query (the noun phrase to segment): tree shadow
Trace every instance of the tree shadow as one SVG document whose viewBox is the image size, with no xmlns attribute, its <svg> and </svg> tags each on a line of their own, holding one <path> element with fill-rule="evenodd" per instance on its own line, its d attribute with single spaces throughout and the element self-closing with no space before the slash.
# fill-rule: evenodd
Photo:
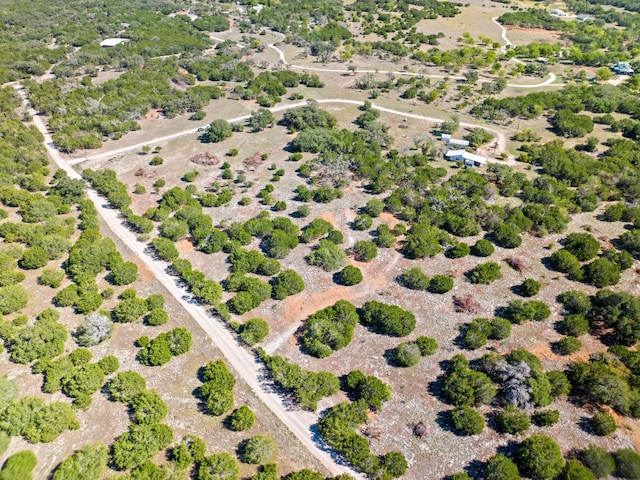
<svg viewBox="0 0 640 480">
<path fill-rule="evenodd" d="M 591 419 L 585 415 L 581 416 L 577 424 L 582 431 L 586 433 L 591 435 L 595 435 L 595 434 L 591 425 Z"/>
</svg>

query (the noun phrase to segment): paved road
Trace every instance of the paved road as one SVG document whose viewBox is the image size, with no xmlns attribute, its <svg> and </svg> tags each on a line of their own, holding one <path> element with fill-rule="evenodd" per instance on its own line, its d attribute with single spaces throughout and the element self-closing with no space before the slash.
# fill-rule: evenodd
<svg viewBox="0 0 640 480">
<path fill-rule="evenodd" d="M 122 225 L 122 221 L 118 217 L 118 211 L 105 206 L 106 201 L 93 190 L 89 189 L 87 194 L 96 207 L 100 215 L 114 234 L 119 238 L 193 318 L 208 335 L 240 377 L 246 382 L 256 395 L 290 430 L 310 453 L 318 459 L 332 475 L 348 473 L 358 479 L 364 478 L 349 468 L 337 464 L 330 453 L 320 449 L 312 437 L 310 427 L 317 421 L 314 413 L 298 410 L 288 411 L 277 393 L 264 391 L 259 380 L 260 366 L 248 351 L 238 345 L 237 341 L 221 323 L 208 315 L 205 309 L 188 301 L 191 297 L 187 291 L 177 286 L 174 278 L 168 275 L 165 270 L 167 263 L 154 260 L 145 253 L 145 245 L 137 241 L 135 235 Z M 66 171 L 70 178 L 81 178 L 79 174 L 70 166 L 53 146 L 53 141 L 41 117 L 30 108 L 34 124 L 43 135 L 47 152 L 56 165 Z M 25 91 L 18 83 L 15 87 L 26 106 L 28 101 Z"/>
</svg>

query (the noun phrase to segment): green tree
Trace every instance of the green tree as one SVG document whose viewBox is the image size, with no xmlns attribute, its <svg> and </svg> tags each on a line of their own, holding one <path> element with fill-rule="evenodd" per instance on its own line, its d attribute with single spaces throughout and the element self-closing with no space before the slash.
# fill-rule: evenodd
<svg viewBox="0 0 640 480">
<path fill-rule="evenodd" d="M 612 434 L 616 429 L 616 423 L 614 418 L 610 415 L 604 412 L 595 412 L 589 423 L 594 434 L 601 436 L 606 436 Z"/>
<path fill-rule="evenodd" d="M 87 445 L 76 452 L 61 463 L 55 470 L 53 476 L 53 480 L 96 480 L 100 479 L 106 470 L 109 457 L 109 453 L 107 447 L 99 443 L 95 443 Z"/>
<path fill-rule="evenodd" d="M 173 439 L 173 434 L 171 428 L 163 424 L 143 424 L 139 425 L 131 425 L 128 431 L 119 436 L 113 444 L 111 452 L 114 466 L 118 469 L 130 469 L 152 458 L 161 450 L 169 446 Z"/>
<path fill-rule="evenodd" d="M 600 249 L 600 243 L 591 235 L 587 233 L 572 233 L 566 237 L 564 248 L 575 256 L 581 262 L 587 261 L 593 259 L 598 253 Z"/>
<path fill-rule="evenodd" d="M 207 142 L 216 143 L 221 142 L 226 139 L 232 136 L 233 132 L 231 124 L 227 121 L 223 119 L 216 119 L 210 124 L 202 135 L 202 139 Z"/>
<path fill-rule="evenodd" d="M 363 276 L 361 270 L 357 267 L 350 265 L 346 265 L 341 271 L 337 273 L 337 279 L 339 284 L 346 286 L 351 286 L 356 285 L 362 282 Z"/>
<path fill-rule="evenodd" d="M 489 240 L 481 239 L 475 243 L 471 249 L 471 254 L 475 256 L 482 257 L 488 257 L 494 253 L 495 249 L 492 243 Z"/>
<path fill-rule="evenodd" d="M 25 289 L 20 285 L 8 285 L 0 288 L 0 314 L 6 315 L 20 310 L 26 306 L 28 302 L 28 295 Z"/>
<path fill-rule="evenodd" d="M 530 297 L 534 296 L 538 294 L 540 290 L 540 283 L 534 279 L 525 279 L 519 287 L 519 292 L 522 296 L 526 297 Z"/>
<path fill-rule="evenodd" d="M 23 450 L 15 453 L 6 460 L 0 472 L 0 480 L 31 480 L 33 477 L 31 473 L 37 462 L 36 455 L 30 450 Z"/>
<path fill-rule="evenodd" d="M 549 479 L 553 478 L 563 470 L 565 463 L 560 448 L 552 438 L 546 435 L 539 434 L 535 434 L 530 437 L 519 444 L 516 450 L 515 459 L 519 469 L 523 474 L 534 479 Z"/>
<path fill-rule="evenodd" d="M 46 265 L 49 261 L 49 257 L 46 251 L 42 247 L 38 246 L 34 246 L 25 250 L 19 262 L 20 267 L 24 269 L 37 269 L 42 267 Z"/>
<path fill-rule="evenodd" d="M 613 455 L 600 447 L 592 444 L 587 448 L 579 452 L 579 459 L 595 474 L 597 478 L 603 478 L 608 477 L 614 473 L 616 465 Z"/>
<path fill-rule="evenodd" d="M 269 325 L 263 318 L 251 318 L 244 323 L 240 328 L 239 333 L 240 338 L 248 345 L 252 346 L 263 341 L 269 332 Z"/>
<path fill-rule="evenodd" d="M 412 268 L 404 272 L 398 279 L 399 283 L 403 286 L 410 289 L 417 290 L 427 290 L 430 285 L 430 279 L 421 269 L 416 267 L 417 268 Z"/>
<path fill-rule="evenodd" d="M 239 449 L 239 457 L 244 463 L 255 464 L 262 464 L 272 458 L 275 452 L 276 446 L 274 441 L 270 437 L 263 435 L 257 435 L 247 439 L 240 444 Z"/>
<path fill-rule="evenodd" d="M 462 435 L 475 435 L 479 434 L 483 431 L 485 424 L 484 418 L 477 412 L 468 406 L 464 405 L 459 407 L 458 407 L 451 412 L 451 417 L 454 428 Z"/>
<path fill-rule="evenodd" d="M 119 373 L 107 383 L 106 388 L 110 400 L 118 402 L 129 403 L 132 399 L 135 396 L 146 389 L 146 380 L 136 372 L 128 371 Z"/>
<path fill-rule="evenodd" d="M 229 453 L 222 453 L 218 454 L 214 454 L 206 457 L 200 462 L 196 475 L 197 480 L 237 480 L 239 471 L 236 460 Z"/>
<path fill-rule="evenodd" d="M 490 458 L 485 466 L 484 480 L 520 480 L 520 475 L 517 467 L 514 462 L 503 454 L 497 454 Z"/>
<path fill-rule="evenodd" d="M 500 265 L 494 262 L 487 262 L 489 263 L 479 264 L 468 272 L 468 277 L 472 284 L 490 284 L 503 277 L 502 276 Z"/>
<path fill-rule="evenodd" d="M 500 431 L 505 433 L 514 434 L 522 433 L 529 429 L 530 425 L 529 415 L 525 412 L 512 405 L 507 405 L 496 417 L 496 423 Z"/>
<path fill-rule="evenodd" d="M 432 293 L 439 294 L 443 294 L 453 289 L 454 283 L 453 279 L 449 275 L 439 274 L 432 277 L 429 284 L 428 291 Z"/>
<path fill-rule="evenodd" d="M 250 429 L 253 425 L 255 421 L 255 416 L 252 410 L 247 406 L 242 406 L 237 409 L 233 411 L 228 420 L 228 424 L 230 429 L 234 431 L 244 431 Z"/>
<path fill-rule="evenodd" d="M 635 451 L 631 449 L 620 449 L 614 453 L 614 457 L 616 466 L 616 476 L 620 478 L 629 479 L 640 479 L 640 455 Z"/>
<path fill-rule="evenodd" d="M 303 279 L 298 273 L 293 270 L 286 270 L 282 272 L 274 279 L 273 284 L 272 297 L 277 300 L 282 300 L 287 297 L 301 292 L 304 290 L 305 286 Z"/>
</svg>

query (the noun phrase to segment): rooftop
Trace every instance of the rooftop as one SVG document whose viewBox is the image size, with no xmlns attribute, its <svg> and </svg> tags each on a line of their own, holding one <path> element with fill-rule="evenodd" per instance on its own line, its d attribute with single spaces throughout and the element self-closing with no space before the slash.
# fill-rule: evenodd
<svg viewBox="0 0 640 480">
<path fill-rule="evenodd" d="M 111 47 L 126 43 L 130 40 L 129 39 L 123 38 L 108 38 L 104 40 L 98 44 L 102 47 Z"/>
</svg>

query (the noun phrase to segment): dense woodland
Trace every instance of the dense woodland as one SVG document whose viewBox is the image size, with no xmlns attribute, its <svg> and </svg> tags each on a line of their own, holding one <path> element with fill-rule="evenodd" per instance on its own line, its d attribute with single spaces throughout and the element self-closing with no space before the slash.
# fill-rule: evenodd
<svg viewBox="0 0 640 480">
<path fill-rule="evenodd" d="M 394 280 L 406 292 L 420 292 L 428 302 L 451 298 L 456 314 L 474 314 L 474 299 L 449 293 L 463 283 L 481 288 L 503 279 L 507 267 L 524 274 L 510 298 L 487 318 L 478 316 L 458 325 L 453 346 L 419 333 L 424 320 L 387 297 L 354 303 L 341 299 L 302 318 L 296 346 L 305 360 L 327 362 L 352 343 L 358 330 L 396 342 L 380 360 L 399 373 L 444 354 L 438 378 L 423 379 L 424 389 L 445 407 L 437 414 L 440 427 L 462 438 L 491 430 L 510 444 L 449 479 L 640 478 L 640 455 L 629 447 L 609 451 L 593 443 L 569 452 L 553 436 L 564 400 L 588 413 L 585 429 L 595 437 L 612 438 L 619 418 L 640 418 L 640 298 L 619 288 L 637 269 L 640 256 L 640 106 L 637 75 L 618 85 L 605 84 L 611 63 L 624 60 L 637 65 L 640 14 L 633 0 L 569 0 L 568 10 L 595 16 L 592 22 L 558 19 L 541 8 L 512 8 L 497 19 L 501 24 L 560 31 L 564 42 L 532 43 L 501 52 L 493 40 L 463 36 L 454 50 L 437 49 L 440 33 L 417 33 L 419 22 L 456 16 L 466 5 L 433 0 L 337 2 L 281 0 L 257 9 L 249 5 L 237 24 L 249 46 L 213 42 L 207 33 L 229 30 L 230 2 L 139 1 L 96 2 L 12 1 L 2 8 L 6 27 L 0 35 L 0 80 L 22 82 L 34 108 L 46 116 L 57 149 L 65 154 L 98 147 L 140 128 L 138 122 L 153 108 L 169 119 L 188 113 L 192 120 L 203 120 L 206 106 L 223 97 L 259 104 L 246 124 L 214 119 L 198 138 L 204 144 L 222 144 L 237 134 L 258 135 L 266 129 L 287 128 L 287 168 L 269 167 L 272 177 L 252 198 L 248 172 L 266 168 L 268 153 L 239 160 L 231 149 L 215 180 L 204 189 L 197 187 L 198 169 L 185 172 L 180 182 L 169 186 L 161 176 L 154 181 L 153 205 L 142 212 L 136 201 L 147 188 L 128 185 L 111 169 L 83 169 L 80 181 L 49 165 L 40 136 L 10 85 L 0 89 L 0 352 L 8 366 L 27 366 L 45 395 L 24 395 L 10 375 L 0 376 L 0 455 L 19 437 L 31 444 L 54 442 L 62 433 L 80 429 L 78 418 L 100 396 L 126 406 L 129 425 L 111 444 L 87 443 L 55 467 L 51 478 L 117 479 L 238 479 L 241 465 L 259 465 L 253 480 L 324 480 L 324 474 L 305 469 L 279 476 L 275 438 L 249 431 L 257 419 L 252 409 L 235 399 L 236 377 L 225 361 L 213 358 L 199 369 L 194 394 L 202 415 L 220 418 L 227 432 L 247 432 L 235 452 L 220 452 L 193 434 L 178 438 L 169 424 L 173 414 L 159 392 L 115 356 L 95 354 L 123 324 L 142 323 L 149 333 L 131 340 L 136 364 L 157 370 L 189 352 L 194 342 L 190 329 L 173 325 L 162 293 L 141 296 L 133 286 L 139 278 L 138 266 L 120 253 L 115 242 L 101 231 L 98 209 L 86 196 L 87 187 L 99 193 L 196 303 L 228 326 L 242 348 L 250 349 L 265 368 L 265 379 L 293 407 L 318 413 L 318 436 L 351 466 L 374 480 L 416 475 L 402 446 L 381 452 L 376 449 L 367 425 L 403 394 L 379 377 L 355 369 L 341 376 L 329 370 L 306 368 L 287 357 L 261 348 L 272 326 L 254 312 L 304 293 L 310 287 L 298 270 L 287 266 L 294 253 L 319 273 L 330 273 L 335 286 L 357 289 L 368 280 L 363 266 L 394 250 L 412 265 Z M 349 128 L 313 101 L 275 117 L 269 109 L 302 88 L 323 89 L 320 75 L 287 69 L 257 68 L 253 56 L 265 48 L 258 34 L 269 29 L 286 34 L 286 41 L 324 62 L 360 56 L 410 60 L 446 71 L 466 70 L 453 98 L 448 80 L 357 75 L 353 90 L 427 104 L 456 100 L 461 111 L 502 127 L 545 117 L 555 140 L 541 142 L 535 131 L 519 129 L 512 138 L 518 148 L 514 164 L 492 163 L 481 170 L 447 167 L 430 135 L 414 139 L 414 148 L 399 148 L 377 109 L 366 100 Z M 530 62 L 543 55 L 568 66 L 599 67 L 593 84 L 582 83 L 579 75 L 561 89 L 518 96 L 496 95 L 507 89 L 506 64 L 513 55 L 529 62 L 510 74 L 547 75 L 547 67 Z M 562 368 L 548 369 L 542 358 L 522 347 L 498 354 L 495 347 L 528 322 L 549 322 L 554 314 L 559 338 L 550 348 L 565 361 Z M 572 283 L 550 303 L 540 300 L 541 280 L 529 277 L 517 254 L 524 241 L 558 235 L 560 240 L 539 263 L 548 276 Z M 599 220 L 624 226 L 624 232 L 606 244 L 587 230 L 568 233 L 573 217 L 597 211 Z M 342 229 L 321 217 L 309 218 L 312 205 L 330 205 L 346 196 L 358 203 L 355 219 Z M 0 479 L 30 479 L 38 460 L 30 449 L 3 456 Z M 186 239 L 199 254 L 225 259 L 226 271 L 203 271 L 175 246 Z M 451 263 L 465 257 L 474 261 L 461 278 L 451 273 L 432 274 L 417 266 L 437 257 Z M 33 314 L 29 286 L 32 281 L 51 290 L 51 304 Z M 259 205 L 261 212 L 247 220 L 213 220 L 239 206 Z M 466 135 L 473 148 L 492 142 L 493 134 L 477 127 Z M 458 118 L 437 124 L 433 133 L 460 132 Z M 106 50 L 97 44 L 106 37 L 123 37 L 130 42 Z M 69 311 L 84 318 L 77 330 L 68 329 L 62 320 Z M 157 146 L 147 167 L 161 173 L 164 160 Z M 299 185 L 287 192 L 277 182 L 294 171 Z M 596 353 L 574 357 L 585 341 L 601 345 Z M 411 425 L 415 437 L 428 441 L 424 424 Z M 377 39 L 361 42 L 353 25 Z M 114 79 L 95 81 L 104 72 L 118 73 Z M 378 220 L 383 214 L 395 220 L 392 228 Z M 608 138 L 594 136 L 602 127 Z"/>
</svg>

